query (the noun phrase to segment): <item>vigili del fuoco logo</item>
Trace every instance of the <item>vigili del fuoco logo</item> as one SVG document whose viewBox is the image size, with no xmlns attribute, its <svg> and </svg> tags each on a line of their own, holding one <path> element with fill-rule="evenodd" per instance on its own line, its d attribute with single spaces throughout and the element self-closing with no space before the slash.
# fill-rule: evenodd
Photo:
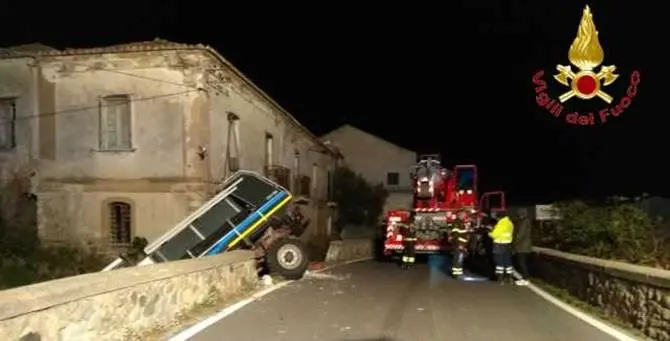
<svg viewBox="0 0 670 341">
<path fill-rule="evenodd" d="M 602 65 L 604 60 L 604 52 L 599 40 L 598 35 L 589 6 L 586 5 L 579 25 L 577 35 L 568 52 L 568 60 L 577 70 L 572 69 L 571 65 L 557 65 L 555 69 L 559 72 L 553 76 L 555 83 L 549 86 L 544 79 L 545 74 L 544 70 L 537 71 L 532 78 L 536 95 L 536 104 L 557 118 L 564 117 L 566 122 L 578 125 L 591 126 L 597 123 L 603 124 L 613 117 L 617 117 L 626 111 L 637 94 L 640 81 L 640 71 L 633 71 L 628 78 L 628 85 L 624 94 L 619 94 L 616 100 L 608 91 L 608 86 L 616 82 L 620 75 L 615 73 L 616 65 Z M 579 104 L 579 100 L 584 101 L 598 101 L 602 103 L 596 110 L 585 110 L 587 106 Z M 549 88 L 553 90 L 556 86 L 564 87 L 564 91 L 557 99 L 550 96 L 547 92 Z M 582 112 L 571 109 L 582 107 Z"/>
</svg>

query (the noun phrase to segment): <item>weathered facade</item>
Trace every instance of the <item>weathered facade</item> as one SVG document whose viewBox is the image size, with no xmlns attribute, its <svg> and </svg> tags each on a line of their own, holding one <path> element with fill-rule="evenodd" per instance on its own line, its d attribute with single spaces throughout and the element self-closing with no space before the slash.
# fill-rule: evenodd
<svg viewBox="0 0 670 341">
<path fill-rule="evenodd" d="M 177 223 L 211 196 L 217 184 L 238 168 L 266 173 L 303 198 L 306 206 L 303 212 L 311 221 L 310 234 L 325 234 L 329 211 L 326 205 L 328 189 L 327 172 L 335 163 L 335 154 L 213 49 L 200 45 L 188 45 L 157 41 L 90 49 L 56 50 L 46 47 L 5 49 L 0 60 L 0 99 L 10 104 L 11 129 L 4 129 L 0 142 L 15 141 L 1 153 L 4 175 L 8 170 L 34 173 L 38 203 L 39 235 L 44 240 L 94 240 L 106 245 L 127 245 L 134 236 L 153 239 Z"/>
<path fill-rule="evenodd" d="M 416 152 L 411 151 L 384 140 L 350 125 L 344 125 L 322 136 L 322 140 L 333 144 L 344 156 L 344 164 L 354 171 L 361 174 L 370 184 L 383 184 L 390 193 L 386 203 L 386 209 L 393 208 L 410 208 L 412 203 L 412 189 L 410 179 L 410 169 L 412 165 L 416 164 L 417 156 Z"/>
</svg>

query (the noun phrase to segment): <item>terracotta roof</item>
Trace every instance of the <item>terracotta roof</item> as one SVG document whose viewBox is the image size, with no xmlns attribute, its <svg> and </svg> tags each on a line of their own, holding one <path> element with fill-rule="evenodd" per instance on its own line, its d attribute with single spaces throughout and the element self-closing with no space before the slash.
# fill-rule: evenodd
<svg viewBox="0 0 670 341">
<path fill-rule="evenodd" d="M 7 57 L 11 58 L 22 57 L 57 56 L 61 56 L 83 54 L 94 54 L 155 51 L 165 50 L 186 49 L 212 49 L 199 43 L 198 45 L 178 43 L 157 38 L 151 41 L 134 42 L 101 47 L 79 48 L 67 48 L 60 50 L 40 43 L 36 43 L 16 46 L 5 48 L 0 48 L 0 57 Z"/>
<path fill-rule="evenodd" d="M 179 43 L 165 40 L 158 38 L 151 41 L 134 42 L 103 47 L 81 48 L 67 48 L 60 50 L 38 43 L 17 46 L 5 48 L 0 48 L 0 58 L 51 57 L 92 54 L 123 53 L 161 51 L 178 50 L 199 50 L 208 53 L 220 62 L 228 67 L 238 76 L 258 92 L 266 100 L 276 106 L 289 121 L 293 122 L 299 129 L 304 131 L 315 143 L 323 148 L 333 156 L 337 157 L 337 153 L 332 150 L 298 121 L 280 105 L 273 99 L 258 87 L 240 71 L 236 68 L 212 47 L 201 44 L 189 44 Z"/>
</svg>

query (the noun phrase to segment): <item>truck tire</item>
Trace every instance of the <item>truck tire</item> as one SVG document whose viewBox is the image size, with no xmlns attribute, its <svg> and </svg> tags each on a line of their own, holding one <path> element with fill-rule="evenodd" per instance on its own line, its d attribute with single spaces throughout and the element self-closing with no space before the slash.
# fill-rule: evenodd
<svg viewBox="0 0 670 341">
<path fill-rule="evenodd" d="M 302 278 L 308 266 L 309 261 L 305 245 L 300 240 L 292 238 L 281 238 L 271 244 L 267 252 L 266 259 L 267 266 L 270 273 L 276 273 L 289 280 L 296 280 Z"/>
</svg>

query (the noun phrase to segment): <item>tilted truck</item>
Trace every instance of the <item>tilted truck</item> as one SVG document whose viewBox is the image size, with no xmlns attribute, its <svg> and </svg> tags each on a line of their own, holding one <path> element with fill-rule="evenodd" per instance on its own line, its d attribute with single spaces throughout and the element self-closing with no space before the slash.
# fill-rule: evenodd
<svg viewBox="0 0 670 341">
<path fill-rule="evenodd" d="M 297 279 L 302 277 L 308 265 L 307 248 L 298 238 L 306 226 L 299 221 L 291 221 L 291 216 L 284 214 L 285 208 L 292 198 L 291 192 L 269 179 L 251 171 L 239 171 L 223 182 L 219 193 L 167 232 L 144 248 L 145 258 L 136 265 L 141 266 L 184 259 L 199 258 L 237 249 L 248 249 L 254 251 L 259 262 L 265 264 L 271 273 L 276 273 L 288 279 Z M 101 271 L 108 271 L 124 265 L 125 261 L 121 256 Z"/>
</svg>

